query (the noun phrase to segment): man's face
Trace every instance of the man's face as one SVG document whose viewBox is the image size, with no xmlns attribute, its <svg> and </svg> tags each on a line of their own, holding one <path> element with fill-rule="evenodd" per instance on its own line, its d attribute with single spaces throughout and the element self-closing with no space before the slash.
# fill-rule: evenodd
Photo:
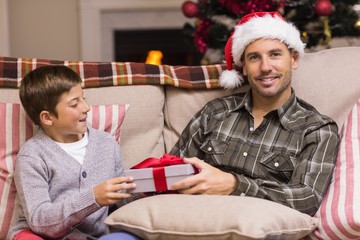
<svg viewBox="0 0 360 240">
<path fill-rule="evenodd" d="M 298 54 L 289 50 L 286 45 L 278 40 L 272 39 L 258 39 L 247 46 L 245 50 L 242 63 L 243 65 L 243 74 L 247 76 L 250 84 L 253 90 L 253 96 L 268 99 L 276 99 L 285 102 L 291 94 L 291 84 L 292 70 L 297 68 L 298 64 Z"/>
</svg>

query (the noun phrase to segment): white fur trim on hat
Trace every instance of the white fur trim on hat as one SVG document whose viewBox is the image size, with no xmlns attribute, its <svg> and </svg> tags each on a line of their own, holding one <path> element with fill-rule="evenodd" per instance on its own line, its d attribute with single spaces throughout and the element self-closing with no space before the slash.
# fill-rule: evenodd
<svg viewBox="0 0 360 240">
<path fill-rule="evenodd" d="M 276 12 L 256 12 L 244 16 L 239 22 L 234 31 L 228 40 L 224 50 L 226 63 L 227 67 L 227 71 L 223 71 L 220 77 L 220 85 L 225 88 L 231 89 L 240 86 L 244 81 L 243 77 L 235 70 L 233 68 L 233 62 L 236 66 L 241 67 L 241 58 L 247 45 L 256 40 L 262 38 L 277 39 L 288 45 L 288 47 L 298 52 L 300 57 L 304 55 L 305 44 L 301 40 L 299 31 L 293 24 L 286 22 L 280 14 Z"/>
<path fill-rule="evenodd" d="M 235 27 L 235 30 L 233 36 L 232 51 L 232 55 L 235 65 L 241 66 L 241 57 L 247 45 L 256 40 L 262 38 L 277 39 L 286 44 L 292 49 L 298 52 L 301 57 L 304 53 L 305 44 L 301 41 L 300 34 L 297 28 L 292 24 L 285 21 L 277 16 L 272 16 L 269 14 L 266 15 L 261 17 L 254 17 L 242 24 Z"/>
<path fill-rule="evenodd" d="M 235 70 L 225 70 L 221 73 L 220 78 L 220 86 L 226 89 L 233 89 L 237 87 L 241 86 L 244 81 L 243 77 Z"/>
</svg>

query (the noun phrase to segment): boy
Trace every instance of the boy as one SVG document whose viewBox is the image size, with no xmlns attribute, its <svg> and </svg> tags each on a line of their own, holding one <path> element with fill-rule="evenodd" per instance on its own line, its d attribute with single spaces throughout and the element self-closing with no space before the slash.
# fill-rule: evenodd
<svg viewBox="0 0 360 240">
<path fill-rule="evenodd" d="M 27 74 L 22 80 L 20 88 L 20 100 L 27 114 L 35 124 L 40 126 L 38 133 L 24 144 L 17 157 L 14 176 L 18 197 L 18 216 L 9 234 L 10 239 L 40 239 L 44 238 L 69 239 L 95 239 L 107 233 L 107 228 L 103 221 L 108 216 L 108 206 L 115 204 L 131 196 L 124 190 L 136 188 L 131 177 L 122 177 L 124 168 L 121 160 L 120 149 L 114 138 L 107 133 L 93 129 L 87 125 L 86 118 L 90 108 L 85 99 L 81 84 L 81 77 L 69 68 L 64 66 L 45 66 L 36 69 Z"/>
</svg>

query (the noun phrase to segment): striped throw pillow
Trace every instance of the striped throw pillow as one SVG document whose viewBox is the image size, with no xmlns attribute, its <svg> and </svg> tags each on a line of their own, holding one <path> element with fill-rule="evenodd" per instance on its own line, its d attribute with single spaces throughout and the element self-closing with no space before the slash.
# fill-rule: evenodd
<svg viewBox="0 0 360 240">
<path fill-rule="evenodd" d="M 17 154 L 21 146 L 30 138 L 31 138 L 38 129 L 27 116 L 20 104 L 12 103 L 0 103 L 0 239 L 5 239 L 11 223 L 12 222 L 14 205 L 16 195 L 16 191 L 13 179 L 14 167 Z M 119 104 L 117 105 L 96 105 L 92 106 L 87 118 L 90 126 L 96 129 L 102 130 L 107 132 L 114 136 L 116 140 L 120 143 L 120 133 L 122 124 L 129 105 L 127 104 Z"/>
<path fill-rule="evenodd" d="M 349 114 L 342 128 L 342 138 L 340 143 L 336 166 L 331 184 L 327 194 L 316 215 L 320 219 L 320 223 L 318 229 L 322 239 L 339 239 L 343 240 L 348 239 L 360 239 L 360 97 Z"/>
</svg>

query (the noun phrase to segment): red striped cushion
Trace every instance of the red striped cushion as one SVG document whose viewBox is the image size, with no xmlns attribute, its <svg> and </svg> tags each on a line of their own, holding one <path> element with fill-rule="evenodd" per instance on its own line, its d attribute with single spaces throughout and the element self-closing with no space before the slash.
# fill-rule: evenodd
<svg viewBox="0 0 360 240">
<path fill-rule="evenodd" d="M 4 103 L 0 103 L 0 239 L 5 239 L 13 216 L 13 211 L 16 194 L 15 186 L 13 181 L 14 165 L 17 153 L 26 140 L 32 137 L 34 133 L 38 129 L 26 115 L 20 104 Z M 124 104 L 117 105 L 99 105 L 91 106 L 91 110 L 88 114 L 88 123 L 94 128 L 108 132 L 115 137 L 115 139 L 120 143 L 120 134 L 121 126 L 123 122 L 128 105 Z"/>
<path fill-rule="evenodd" d="M 349 114 L 345 123 L 342 129 L 342 137 L 339 149 L 337 161 L 332 181 L 327 194 L 316 215 L 320 219 L 319 230 L 322 238 L 327 239 L 339 239 L 343 240 L 348 239 L 360 239 L 360 98 L 357 102 Z"/>
<path fill-rule="evenodd" d="M 121 128 L 127 109 L 129 105 L 92 105 L 91 110 L 88 114 L 88 122 L 93 128 L 102 130 L 107 132 L 114 136 L 118 143 L 120 143 L 120 132 Z M 104 116 L 106 117 L 99 117 Z"/>
</svg>

